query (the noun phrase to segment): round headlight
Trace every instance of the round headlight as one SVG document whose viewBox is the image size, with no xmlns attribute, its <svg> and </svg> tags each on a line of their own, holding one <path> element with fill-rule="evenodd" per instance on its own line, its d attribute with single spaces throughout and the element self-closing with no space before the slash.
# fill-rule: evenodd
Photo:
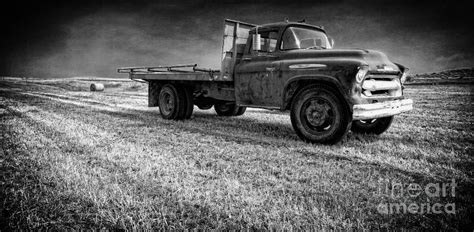
<svg viewBox="0 0 474 232">
<path fill-rule="evenodd" d="M 359 70 L 356 75 L 356 81 L 359 83 L 361 83 L 365 77 L 369 69 L 370 68 L 366 65 L 362 65 L 364 66 L 359 66 Z"/>
</svg>

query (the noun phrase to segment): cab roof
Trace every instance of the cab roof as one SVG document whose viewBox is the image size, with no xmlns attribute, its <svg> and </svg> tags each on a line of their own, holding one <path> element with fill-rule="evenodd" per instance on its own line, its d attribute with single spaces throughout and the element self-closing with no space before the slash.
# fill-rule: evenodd
<svg viewBox="0 0 474 232">
<path fill-rule="evenodd" d="M 296 26 L 312 28 L 319 30 L 325 33 L 327 33 L 326 32 L 322 26 L 317 26 L 305 23 L 295 22 L 290 22 L 285 21 L 281 22 L 271 23 L 266 24 L 258 25 L 258 29 L 260 30 L 281 28 L 285 28 L 289 26 Z M 255 28 L 253 28 L 252 27 L 251 32 L 255 32 Z"/>
</svg>

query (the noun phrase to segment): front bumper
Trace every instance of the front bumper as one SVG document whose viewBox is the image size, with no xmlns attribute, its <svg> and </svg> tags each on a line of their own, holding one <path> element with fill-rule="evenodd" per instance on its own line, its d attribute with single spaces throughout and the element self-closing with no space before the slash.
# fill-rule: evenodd
<svg viewBox="0 0 474 232">
<path fill-rule="evenodd" d="M 403 112 L 409 111 L 413 109 L 413 99 L 404 99 L 402 100 L 398 100 L 381 102 L 369 104 L 357 104 L 353 106 L 353 120 L 364 120 L 391 116 L 399 114 Z"/>
</svg>

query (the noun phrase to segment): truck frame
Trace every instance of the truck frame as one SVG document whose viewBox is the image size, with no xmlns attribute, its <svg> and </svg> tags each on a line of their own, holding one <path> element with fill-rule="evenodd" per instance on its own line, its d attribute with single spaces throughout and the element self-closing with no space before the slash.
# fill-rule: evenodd
<svg viewBox="0 0 474 232">
<path fill-rule="evenodd" d="M 219 116 L 238 116 L 244 114 L 247 107 L 251 107 L 289 111 L 292 125 L 299 137 L 308 142 L 331 144 L 339 142 L 347 133 L 349 129 L 356 133 L 381 134 L 389 128 L 393 120 L 393 116 L 412 109 L 413 101 L 403 97 L 403 84 L 407 76 L 408 68 L 389 61 L 385 54 L 373 50 L 357 49 L 333 49 L 333 41 L 322 27 L 303 23 L 287 21 L 262 25 L 258 25 L 228 19 L 224 20 L 224 30 L 220 70 L 199 67 L 195 64 L 172 65 L 148 67 L 133 67 L 119 68 L 118 73 L 128 73 L 131 80 L 142 80 L 148 82 L 148 107 L 159 107 L 160 113 L 164 119 L 181 120 L 190 119 L 195 105 L 201 109 L 214 109 Z"/>
</svg>

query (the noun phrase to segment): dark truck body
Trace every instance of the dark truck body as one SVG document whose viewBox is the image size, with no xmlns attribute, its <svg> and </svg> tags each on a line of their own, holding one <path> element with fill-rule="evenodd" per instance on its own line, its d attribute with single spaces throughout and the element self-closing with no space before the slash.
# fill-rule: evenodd
<svg viewBox="0 0 474 232">
<path fill-rule="evenodd" d="M 290 110 L 293 126 L 300 137 L 309 142 L 333 143 L 339 141 L 352 125 L 354 131 L 379 134 L 389 128 L 392 116 L 412 109 L 412 101 L 403 97 L 403 80 L 406 76 L 407 69 L 401 65 L 393 63 L 382 52 L 360 49 L 331 49 L 329 40 L 324 41 L 326 36 L 323 28 L 302 23 L 283 22 L 258 26 L 232 20 L 225 20 L 221 66 L 220 70 L 203 69 L 194 64 L 150 67 L 119 68 L 119 73 L 129 73 L 131 79 L 140 79 L 149 82 L 149 107 L 160 106 L 160 95 L 167 99 L 161 101 L 163 108 L 188 108 L 164 117 L 170 119 L 184 119 L 190 117 L 188 105 L 196 105 L 203 110 L 214 106 L 219 115 L 232 116 L 243 114 L 246 106 L 271 109 Z M 297 33 L 314 33 L 321 37 L 313 38 L 303 38 L 298 42 Z M 257 40 L 263 42 L 267 49 L 254 44 Z M 185 96 L 181 98 L 182 106 L 176 105 L 180 94 Z M 298 48 L 287 49 L 291 41 Z M 312 43 L 307 49 L 301 49 L 305 43 Z M 168 115 L 160 109 L 161 113 Z"/>
</svg>

